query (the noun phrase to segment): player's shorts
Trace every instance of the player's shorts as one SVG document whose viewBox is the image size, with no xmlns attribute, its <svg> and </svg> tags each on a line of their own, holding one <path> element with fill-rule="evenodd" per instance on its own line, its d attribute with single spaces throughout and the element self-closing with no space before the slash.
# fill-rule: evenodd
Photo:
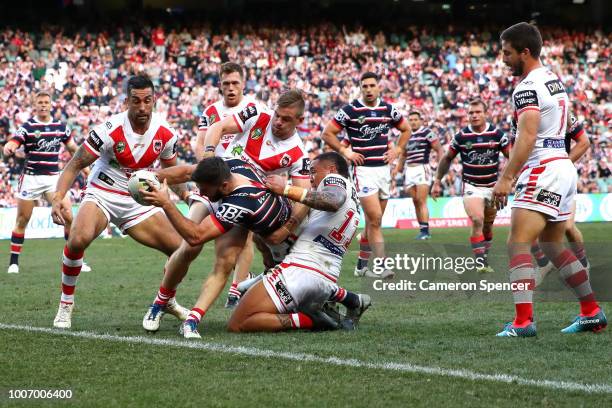
<svg viewBox="0 0 612 408">
<path fill-rule="evenodd" d="M 296 312 L 301 305 L 316 303 L 321 304 L 330 299 L 337 289 L 336 278 L 330 275 L 307 266 L 291 263 L 282 263 L 263 277 L 263 283 L 270 297 L 274 303 L 279 313 L 283 314 Z"/>
<path fill-rule="evenodd" d="M 379 198 L 385 200 L 389 198 L 390 194 L 391 174 L 389 165 L 385 165 L 383 166 L 374 166 L 370 167 L 362 166 L 353 166 L 353 177 L 358 197 L 360 198 L 370 196 L 374 194 L 378 194 Z"/>
<path fill-rule="evenodd" d="M 492 194 L 493 188 L 489 187 L 483 187 L 475 186 L 471 184 L 467 183 L 463 183 L 463 199 L 470 198 L 482 198 L 490 201 L 492 198 Z"/>
<path fill-rule="evenodd" d="M 432 173 L 429 164 L 422 164 L 420 165 L 406 165 L 405 173 L 405 179 L 404 183 L 405 187 L 410 188 L 414 186 L 423 185 L 431 186 L 432 178 Z"/>
<path fill-rule="evenodd" d="M 38 200 L 45 192 L 55 192 L 58 179 L 59 179 L 59 175 L 35 175 L 25 174 L 21 176 L 19 184 L 18 191 L 15 197 L 24 200 Z"/>
<path fill-rule="evenodd" d="M 81 203 L 82 206 L 85 202 L 92 202 L 100 208 L 106 217 L 108 221 L 116 225 L 123 233 L 128 229 L 142 222 L 157 213 L 163 211 L 161 208 L 153 206 L 144 206 L 136 202 L 126 191 L 125 195 L 115 192 L 111 192 L 88 185 Z"/>
<path fill-rule="evenodd" d="M 548 215 L 551 221 L 566 221 L 570 216 L 574 197 L 576 193 L 577 179 L 576 169 L 571 160 L 564 158 L 543 160 L 540 165 L 524 169 L 520 174 L 517 181 L 514 201 L 511 208 L 523 208 L 539 212 Z"/>
</svg>

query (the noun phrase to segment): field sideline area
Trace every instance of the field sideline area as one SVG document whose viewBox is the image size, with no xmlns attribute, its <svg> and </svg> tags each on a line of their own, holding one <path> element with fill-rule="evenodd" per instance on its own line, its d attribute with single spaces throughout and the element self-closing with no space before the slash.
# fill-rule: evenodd
<svg viewBox="0 0 612 408">
<path fill-rule="evenodd" d="M 374 306 L 365 313 L 357 332 L 255 334 L 239 335 L 227 333 L 224 328 L 231 312 L 223 308 L 226 291 L 199 325 L 203 340 L 188 342 L 177 335 L 178 320 L 166 315 L 160 331 L 153 336 L 143 332 L 141 320 L 158 287 L 164 261 L 163 255 L 126 239 L 96 240 L 84 257 L 94 272 L 81 274 L 77 287 L 72 330 L 65 334 L 50 327 L 58 305 L 62 239 L 26 240 L 21 259 L 21 272 L 15 276 L 0 272 L 0 345 L 0 405 L 30 406 L 43 401 L 7 399 L 9 389 L 71 389 L 73 406 L 263 406 L 367 406 L 380 405 L 411 406 L 454 405 L 471 406 L 610 406 L 612 402 L 612 329 L 596 335 L 560 335 L 559 329 L 569 324 L 578 310 L 577 302 L 536 302 L 537 339 L 499 339 L 494 336 L 514 314 L 510 295 L 507 301 L 487 302 L 466 299 L 449 302 L 397 300 L 373 297 Z M 195 300 L 203 278 L 209 273 L 213 258 L 212 245 L 207 245 L 179 289 L 177 301 L 189 308 Z M 358 292 L 364 283 L 353 275 L 357 247 L 355 241 L 345 261 L 339 284 Z M 612 233 L 611 223 L 578 224 L 588 243 L 607 241 Z M 467 229 L 433 230 L 433 241 L 464 245 L 468 255 Z M 385 230 L 386 239 L 394 246 L 404 245 L 409 254 L 415 230 Z M 508 228 L 496 228 L 494 247 L 502 253 Z M 0 259 L 8 260 L 9 241 L 0 241 Z M 609 317 L 612 313 L 612 302 L 602 304 Z M 261 265 L 258 254 L 253 265 Z M 500 267 L 496 274 L 507 274 Z"/>
</svg>

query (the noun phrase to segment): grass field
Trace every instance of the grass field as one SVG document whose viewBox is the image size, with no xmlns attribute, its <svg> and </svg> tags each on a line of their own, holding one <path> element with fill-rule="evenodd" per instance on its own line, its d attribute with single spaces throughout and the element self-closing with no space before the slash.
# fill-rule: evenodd
<svg viewBox="0 0 612 408">
<path fill-rule="evenodd" d="M 360 328 L 354 332 L 256 334 L 238 335 L 224 332 L 230 312 L 222 307 L 226 297 L 222 296 L 201 323 L 202 340 L 188 343 L 177 335 L 178 321 L 167 315 L 158 334 L 148 335 L 141 329 L 141 319 L 158 288 L 164 257 L 127 239 L 97 240 L 85 255 L 94 272 L 80 275 L 76 296 L 76 308 L 70 335 L 50 329 L 58 305 L 61 240 L 26 240 L 19 275 L 0 274 L 0 405 L 20 406 L 70 404 L 81 407 L 108 406 L 278 406 L 509 406 L 612 406 L 612 330 L 596 335 L 563 336 L 559 332 L 578 311 L 575 302 L 543 302 L 536 304 L 539 337 L 528 339 L 500 339 L 493 336 L 513 314 L 511 300 L 485 301 L 463 298 L 423 301 L 374 295 L 374 306 L 363 316 Z M 211 246 L 207 246 L 179 290 L 178 301 L 189 307 L 196 297 L 202 280 L 209 272 L 213 257 Z M 8 400 L 9 389 L 72 389 L 72 400 Z M 469 253 L 466 229 L 434 230 L 434 242 L 458 243 Z M 612 224 L 581 224 L 587 242 L 606 242 L 612 233 Z M 359 292 L 365 283 L 352 275 L 356 246 L 345 262 L 340 284 Z M 410 251 L 414 231 L 385 231 L 387 242 Z M 496 263 L 504 265 L 503 246 L 507 229 L 496 229 Z M 8 259 L 8 241 L 1 241 L 0 259 Z M 506 272 L 499 266 L 497 274 L 504 281 Z M 612 314 L 612 303 L 603 305 Z"/>
</svg>

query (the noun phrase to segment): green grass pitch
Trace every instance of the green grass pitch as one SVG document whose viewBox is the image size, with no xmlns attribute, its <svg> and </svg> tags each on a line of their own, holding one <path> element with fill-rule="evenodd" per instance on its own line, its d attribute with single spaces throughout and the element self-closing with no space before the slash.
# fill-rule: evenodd
<svg viewBox="0 0 612 408">
<path fill-rule="evenodd" d="M 559 332 L 579 310 L 575 302 L 536 302 L 538 337 L 529 339 L 500 339 L 493 336 L 514 313 L 510 298 L 498 301 L 478 302 L 471 298 L 427 301 L 374 296 L 374 306 L 365 314 L 357 332 L 253 334 L 239 335 L 227 333 L 225 328 L 230 312 L 222 307 L 226 297 L 222 295 L 200 325 L 203 348 L 187 348 L 177 333 L 178 320 L 166 315 L 159 332 L 150 336 L 141 329 L 141 320 L 158 287 L 164 261 L 163 255 L 126 239 L 97 240 L 85 255 L 94 272 L 80 274 L 72 331 L 78 336 L 66 336 L 55 331 L 35 332 L 5 327 L 11 325 L 50 328 L 58 305 L 62 240 L 26 240 L 19 275 L 0 274 L 0 406 L 30 406 L 66 404 L 79 407 L 140 406 L 306 406 L 310 407 L 361 406 L 612 406 L 612 330 L 597 334 L 563 336 Z M 212 245 L 207 245 L 179 289 L 177 300 L 188 308 L 194 302 L 204 277 L 209 273 L 213 261 Z M 72 389 L 71 400 L 10 400 L 7 393 L 12 389 Z M 360 291 L 364 282 L 353 276 L 357 248 L 355 243 L 345 261 L 340 282 L 345 288 Z M 612 223 L 579 224 L 587 242 L 605 242 L 611 235 Z M 463 244 L 468 255 L 468 229 L 433 230 L 434 241 Z M 385 230 L 387 242 L 410 249 L 415 231 Z M 497 228 L 494 247 L 502 255 L 508 228 Z M 600 385 L 599 391 L 571 388 L 575 383 Z M 8 261 L 9 241 L 1 241 L 0 258 Z M 422 367 L 426 371 L 393 369 L 399 367 Z M 149 344 L 165 339 L 174 341 L 171 345 Z M 612 302 L 602 304 L 612 316 Z M 505 277 L 503 267 L 495 273 Z M 110 335 L 96 338 L 92 333 Z M 132 335 L 132 341 L 119 341 Z M 308 356 L 300 361 L 300 352 Z"/>
</svg>

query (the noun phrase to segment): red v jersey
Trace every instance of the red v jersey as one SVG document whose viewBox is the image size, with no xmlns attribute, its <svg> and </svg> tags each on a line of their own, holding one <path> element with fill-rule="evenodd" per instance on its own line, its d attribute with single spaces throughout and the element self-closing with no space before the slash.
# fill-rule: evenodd
<svg viewBox="0 0 612 408">
<path fill-rule="evenodd" d="M 232 115 L 241 132 L 235 136 L 227 148 L 225 156 L 239 158 L 251 163 L 266 174 L 281 173 L 288 172 L 291 178 L 309 178 L 309 172 L 310 162 L 300 137 L 296 132 L 287 139 L 276 138 L 272 133 L 272 122 L 273 112 L 261 106 L 247 106 L 241 111 Z"/>
<path fill-rule="evenodd" d="M 90 131 L 84 145 L 88 152 L 98 157 L 89 176 L 89 184 L 94 187 L 123 192 L 127 192 L 127 182 L 129 174 L 136 170 L 150 168 L 159 160 L 172 160 L 176 157 L 177 137 L 173 129 L 157 114 L 153 113 L 149 127 L 143 136 L 133 131 L 126 112 L 111 116 L 106 122 L 95 127 Z"/>
<path fill-rule="evenodd" d="M 255 99 L 249 96 L 244 96 L 239 104 L 234 107 L 227 107 L 222 99 L 206 107 L 200 118 L 198 125 L 198 131 L 206 131 L 213 124 L 243 110 L 245 107 L 257 105 L 258 103 Z M 233 133 L 228 135 L 223 135 L 215 151 L 215 156 L 224 156 L 227 148 L 235 135 Z"/>
</svg>

